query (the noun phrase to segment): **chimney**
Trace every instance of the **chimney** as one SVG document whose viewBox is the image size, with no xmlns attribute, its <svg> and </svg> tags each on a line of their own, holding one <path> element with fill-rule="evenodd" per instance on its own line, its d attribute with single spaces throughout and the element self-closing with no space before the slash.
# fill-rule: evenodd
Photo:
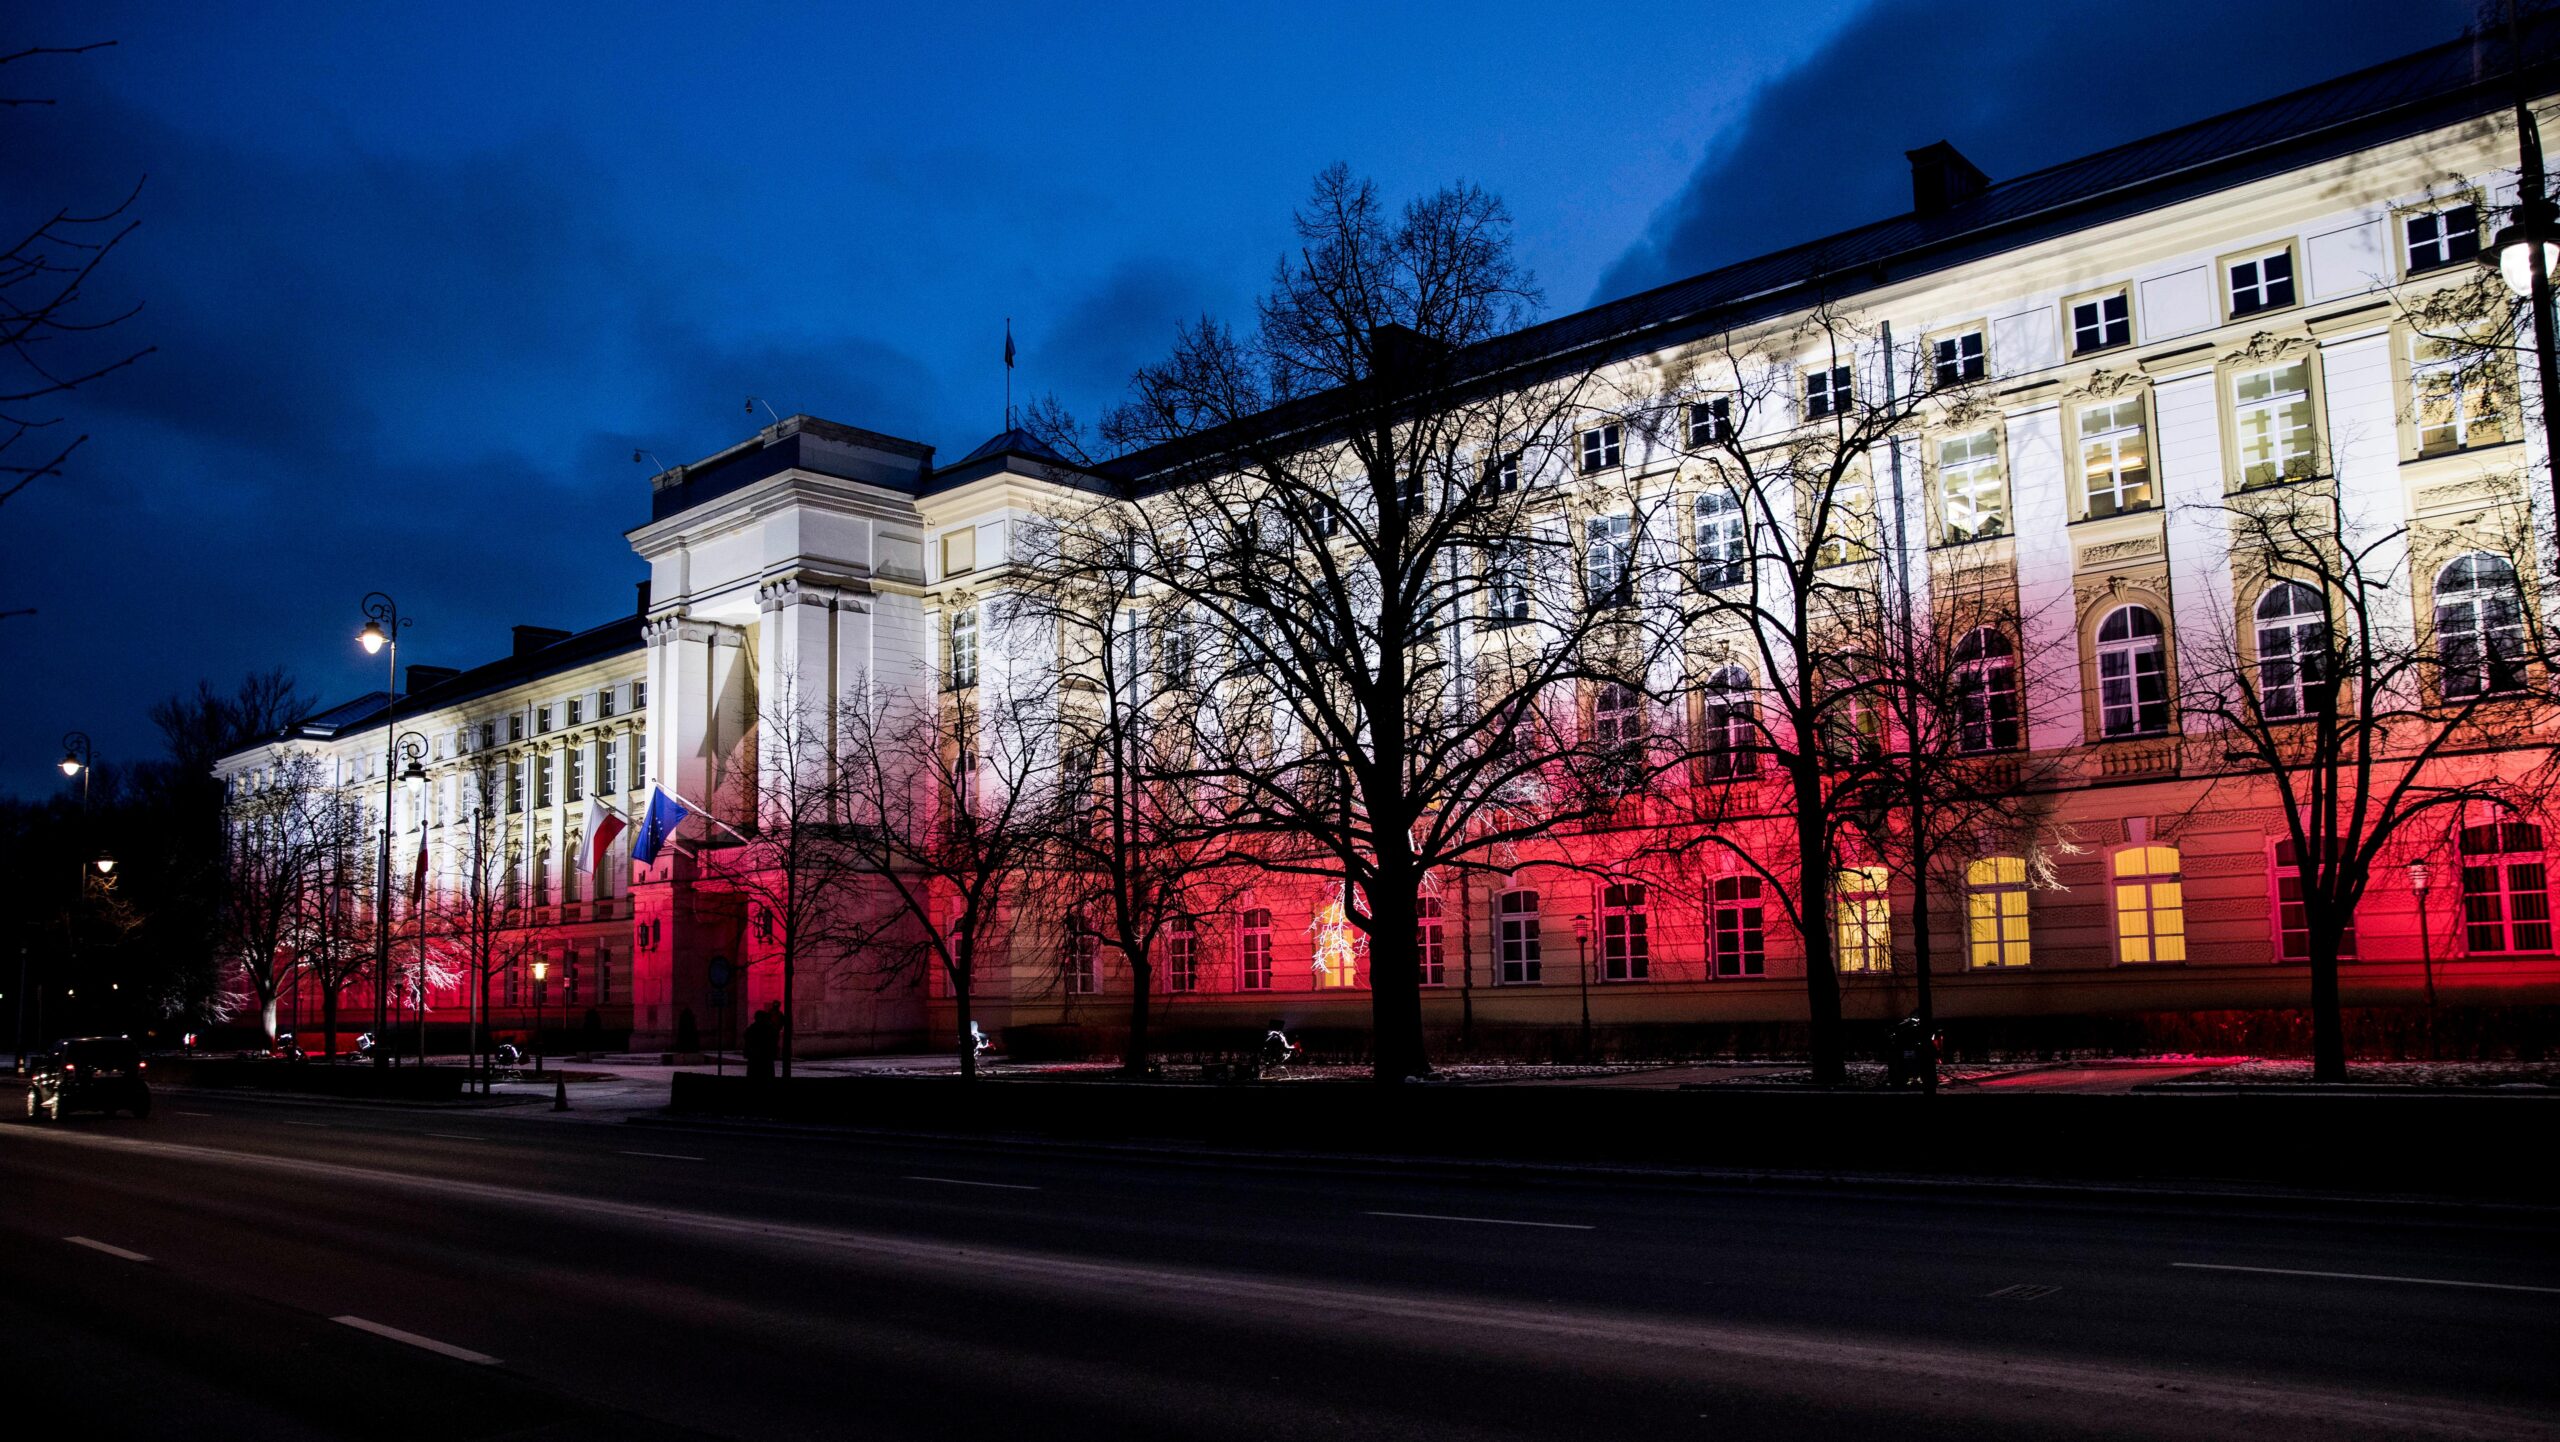
<svg viewBox="0 0 2560 1442">
<path fill-rule="evenodd" d="M 637 614 L 645 618 L 650 608 L 651 584 L 647 579 L 636 583 L 637 599 Z"/>
<path fill-rule="evenodd" d="M 1925 217 L 1941 214 L 1983 192 L 1990 183 L 1987 176 L 1944 139 L 1905 153 L 1911 169 L 1915 214 Z"/>
<path fill-rule="evenodd" d="M 526 625 L 518 625 L 512 628 L 514 657 L 525 657 L 566 639 L 571 633 L 564 630 Z"/>
<path fill-rule="evenodd" d="M 460 674 L 457 668 L 414 663 L 406 668 L 406 694 L 414 696 L 452 679 Z"/>
</svg>

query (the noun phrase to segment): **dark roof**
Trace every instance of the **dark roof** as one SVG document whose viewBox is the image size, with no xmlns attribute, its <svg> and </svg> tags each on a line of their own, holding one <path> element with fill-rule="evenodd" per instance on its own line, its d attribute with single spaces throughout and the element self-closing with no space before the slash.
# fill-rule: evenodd
<svg viewBox="0 0 2560 1442">
<path fill-rule="evenodd" d="M 1067 459 L 1038 437 L 1027 431 L 1017 427 L 1008 429 L 984 442 L 955 463 L 955 467 L 991 457 L 1013 455 L 1051 463 L 1067 463 Z"/>
<path fill-rule="evenodd" d="M 2465 37 L 2320 84 L 2006 181 L 1934 214 L 1908 213 L 1723 267 L 1476 344 L 1454 358 L 1454 376 L 1478 381 L 1522 367 L 1594 360 L 1661 347 L 1997 254 L 2506 108 L 2512 104 L 2515 83 L 2503 37 Z M 1342 403 L 1328 392 L 1239 423 L 1230 430 L 1123 455 L 1095 468 L 1128 484 L 1161 484 L 1178 468 L 1246 439 L 1324 425 Z M 2537 95 L 2551 90 L 2560 42 L 2560 15 L 2529 21 L 2526 37 L 2527 77 Z"/>
<path fill-rule="evenodd" d="M 925 444 L 797 413 L 763 430 L 757 436 L 696 463 L 676 467 L 654 479 L 650 521 L 661 520 L 791 468 L 914 493 L 932 468 L 933 447 Z"/>
<path fill-rule="evenodd" d="M 635 613 L 569 636 L 553 644 L 523 655 L 513 655 L 466 671 L 398 700 L 396 716 L 405 717 L 458 704 L 608 656 L 642 649 L 643 617 Z M 311 715 L 273 739 L 329 739 L 382 724 L 389 695 L 376 691 Z M 230 754 L 262 749 L 267 741 Z"/>
</svg>

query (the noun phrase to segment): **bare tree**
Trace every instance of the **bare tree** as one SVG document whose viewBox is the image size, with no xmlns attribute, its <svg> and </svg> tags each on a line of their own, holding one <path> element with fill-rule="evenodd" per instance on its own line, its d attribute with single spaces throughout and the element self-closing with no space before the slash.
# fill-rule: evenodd
<svg viewBox="0 0 2560 1442">
<path fill-rule="evenodd" d="M 323 1010 L 325 1056 L 335 1061 L 336 1027 L 342 996 L 350 984 L 370 976 L 374 960 L 373 906 L 376 901 L 372 834 L 360 806 L 345 793 L 335 790 L 313 798 L 307 812 L 315 851 L 311 883 L 297 904 L 291 927 L 292 946 L 303 976 L 319 989 Z"/>
<path fill-rule="evenodd" d="M 278 748 L 267 765 L 241 775 L 224 818 L 223 887 L 217 932 L 218 949 L 255 1000 L 265 1036 L 271 1044 L 277 1036 L 277 997 L 300 964 L 295 945 L 308 897 L 316 888 L 333 845 L 330 818 L 341 801 L 326 780 L 319 759 L 310 752 Z"/>
<path fill-rule="evenodd" d="M 840 706 L 833 789 L 847 879 L 825 914 L 829 949 L 843 957 L 864 956 L 881 964 L 875 985 L 920 984 L 929 974 L 943 977 L 957 1006 L 958 1058 L 964 1078 L 976 1077 L 976 1059 L 969 1037 L 979 971 L 1011 928 L 1015 945 L 1034 928 L 1015 925 L 1025 884 L 1049 847 L 1059 794 L 1055 697 L 993 682 L 978 688 L 902 689 L 867 680 L 850 690 Z"/>
<path fill-rule="evenodd" d="M 1367 938 L 1377 1077 L 1384 1082 L 1425 1073 L 1418 922 L 1421 896 L 1435 873 L 1492 868 L 1498 852 L 1549 831 L 1578 797 L 1554 791 L 1525 806 L 1560 752 L 1576 745 L 1590 686 L 1642 686 L 1657 638 L 1637 602 L 1636 403 L 1598 358 L 1558 361 L 1548 340 L 1512 334 L 1538 306 L 1537 289 L 1512 258 L 1509 215 L 1497 197 L 1463 184 L 1393 208 L 1339 165 L 1319 175 L 1248 336 L 1207 320 L 1181 329 L 1171 357 L 1145 368 L 1101 430 L 1114 449 L 1139 451 L 1126 488 L 1060 518 L 1061 534 L 1133 534 L 1121 560 L 1148 595 L 1148 624 L 1186 647 L 1180 709 L 1196 723 L 1169 781 L 1212 806 L 1265 870 L 1341 889 L 1350 922 Z M 1056 560 L 1083 572 L 1072 548 Z"/>
<path fill-rule="evenodd" d="M 140 311 L 138 304 L 120 310 L 96 305 L 101 269 L 140 223 L 130 213 L 142 187 L 138 180 L 132 192 L 106 209 L 66 206 L 17 222 L 16 238 L 0 251 L 0 506 L 41 478 L 59 476 L 71 455 L 90 437 L 51 438 L 61 419 L 34 409 L 133 364 L 156 348 L 127 349 L 102 342 L 104 335 Z M 81 55 L 114 45 L 111 41 L 68 47 L 31 47 L 0 56 L 0 68 L 52 58 Z M 0 109 L 53 105 L 51 98 L 12 94 L 0 97 Z"/>
<path fill-rule="evenodd" d="M 2525 792 L 2498 758 L 2550 734 L 2552 697 L 2532 684 L 2532 662 L 2548 655 L 2547 638 L 2522 583 L 2534 570 L 2529 524 L 2520 502 L 2476 514 L 2464 529 L 2429 539 L 2349 513 L 2336 483 L 2241 492 L 2226 503 L 2236 581 L 2235 616 L 2184 646 L 2180 703 L 2197 738 L 2221 750 L 2225 772 L 2205 804 L 2226 804 L 2229 789 L 2274 793 L 2295 878 L 2309 975 L 2315 1081 L 2346 1080 L 2338 966 L 2373 875 L 2404 846 L 2427 850 L 2422 823 L 2455 817 L 2474 803 L 2502 812 Z M 2426 578 L 2432 616 L 2412 616 L 2413 571 Z"/>
<path fill-rule="evenodd" d="M 1932 704 L 1894 637 L 1905 597 L 1926 598 L 1910 538 L 1920 470 L 1906 465 L 1893 437 L 1964 413 L 1976 402 L 1978 383 L 1961 377 L 1942 382 L 1917 347 L 1895 345 L 1889 332 L 1825 303 L 1788 328 L 1747 337 L 1727 332 L 1669 360 L 1661 391 L 1676 401 L 1677 450 L 1700 472 L 1701 489 L 1690 499 L 1690 574 L 1677 590 L 1693 711 L 1692 754 L 1699 783 L 1684 799 L 1690 821 L 1670 833 L 1671 844 L 1730 852 L 1768 888 L 1803 947 L 1811 1053 L 1818 1085 L 1844 1080 L 1836 893 L 1844 862 L 1872 852 L 1883 827 L 1877 804 L 1898 773 L 1887 745 L 1889 716 L 1898 705 L 1918 725 Z M 1791 855 L 1763 854 L 1782 836 Z"/>
<path fill-rule="evenodd" d="M 478 752 L 462 775 L 460 803 L 444 828 L 449 850 L 443 883 L 429 885 L 430 931 L 440 940 L 449 965 L 469 985 L 473 1008 L 471 1050 L 474 1067 L 486 1090 L 486 1071 L 478 1065 L 488 1026 L 493 982 L 534 955 L 545 940 L 527 900 L 523 877 L 522 839 L 513 834 L 503 762 L 499 751 Z"/>
</svg>

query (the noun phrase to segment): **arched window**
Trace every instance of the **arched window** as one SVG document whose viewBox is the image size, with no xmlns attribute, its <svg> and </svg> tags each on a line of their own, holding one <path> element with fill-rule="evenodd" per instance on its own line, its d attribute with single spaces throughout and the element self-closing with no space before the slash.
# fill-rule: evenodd
<svg viewBox="0 0 2560 1442">
<path fill-rule="evenodd" d="M 2509 817 L 2483 823 L 2463 827 L 2460 836 L 2466 948 L 2470 954 L 2544 953 L 2553 950 L 2548 871 L 2541 827 Z"/>
<path fill-rule="evenodd" d="M 1242 911 L 1240 918 L 1239 945 L 1240 984 L 1244 990 L 1266 990 L 1272 986 L 1272 918 L 1269 909 L 1256 907 Z"/>
<path fill-rule="evenodd" d="M 1539 895 L 1535 890 L 1504 891 L 1497 900 L 1499 981 L 1504 984 L 1538 984 L 1542 978 Z"/>
<path fill-rule="evenodd" d="M 1747 544 L 1742 504 L 1731 491 L 1716 487 L 1698 495 L 1693 505 L 1693 534 L 1698 586 L 1709 589 L 1743 586 L 1745 581 Z"/>
<path fill-rule="evenodd" d="M 1720 779 L 1753 774 L 1756 762 L 1751 686 L 1748 675 L 1740 666 L 1725 666 L 1710 674 L 1704 687 L 1700 727 L 1700 770 L 1706 779 Z"/>
<path fill-rule="evenodd" d="M 2311 713 L 2328 672 L 2329 629 L 2325 607 L 2318 592 L 2305 584 L 2286 582 L 2272 586 L 2259 601 L 2255 611 L 2259 702 L 2262 714 L 2270 718 L 2300 717 Z"/>
<path fill-rule="evenodd" d="M 2123 605 L 2108 613 L 2097 632 L 2102 735 L 2112 738 L 2163 734 L 2169 723 L 2163 627 L 2155 613 L 2141 605 Z"/>
<path fill-rule="evenodd" d="M 1985 626 L 1969 631 L 1955 648 L 1958 718 L 1958 746 L 1962 752 L 1978 754 L 2015 749 L 2020 739 L 2018 679 L 2013 644 L 1999 628 Z"/>
<path fill-rule="evenodd" d="M 2026 861 L 2021 857 L 1997 856 L 1978 859 L 1967 865 L 1966 882 L 1969 927 L 1968 956 L 1970 966 L 1976 969 L 2019 967 L 2029 964 L 2029 902 Z"/>
<path fill-rule="evenodd" d="M 2525 636 L 2522 598 L 2513 567 L 2503 559 L 2476 551 L 2457 558 L 2438 573 L 2434 591 L 2438 657 L 2442 670 L 2441 692 L 2449 700 L 2518 689 L 2522 686 Z"/>
<path fill-rule="evenodd" d="M 1860 973 L 1879 973 L 1891 970 L 1890 933 L 1890 907 L 1887 869 L 1879 864 L 1842 867 L 1838 875 L 1835 895 L 1838 971 Z"/>
<path fill-rule="evenodd" d="M 1445 934 L 1443 904 L 1438 896 L 1426 894 L 1417 897 L 1417 944 L 1421 973 L 1421 984 L 1427 986 L 1445 986 Z"/>
<path fill-rule="evenodd" d="M 955 688 L 966 688 L 976 685 L 978 677 L 978 616 L 975 606 L 956 611 L 949 624 L 949 669 L 950 685 Z"/>
<path fill-rule="evenodd" d="M 2121 963 L 2183 962 L 2186 958 L 2181 861 L 2177 848 L 2163 845 L 2140 845 L 2117 852 L 2113 859 L 2116 930 Z"/>
</svg>

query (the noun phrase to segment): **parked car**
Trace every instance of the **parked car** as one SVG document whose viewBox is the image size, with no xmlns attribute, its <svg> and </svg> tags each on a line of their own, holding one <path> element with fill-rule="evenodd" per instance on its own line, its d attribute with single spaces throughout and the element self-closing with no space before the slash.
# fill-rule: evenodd
<svg viewBox="0 0 2560 1442">
<path fill-rule="evenodd" d="M 58 1042 L 51 1051 L 33 1059 L 26 1091 L 28 1118 L 58 1121 L 73 1110 L 130 1111 L 137 1119 L 148 1116 L 152 1101 L 145 1076 L 147 1063 L 129 1036 L 77 1038 Z"/>
</svg>

